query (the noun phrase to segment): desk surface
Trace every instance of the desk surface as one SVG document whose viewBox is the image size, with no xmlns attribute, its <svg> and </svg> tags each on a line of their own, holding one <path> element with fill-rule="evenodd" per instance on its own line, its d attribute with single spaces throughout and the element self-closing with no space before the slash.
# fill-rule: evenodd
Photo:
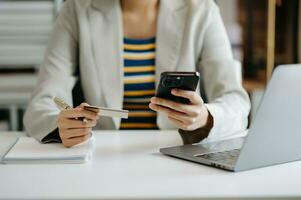
<svg viewBox="0 0 301 200">
<path fill-rule="evenodd" d="M 272 199 L 276 197 L 301 197 L 301 162 L 297 162 L 249 171 L 237 173 L 228 172 L 165 156 L 157 152 L 159 148 L 181 144 L 181 140 L 178 134 L 172 131 L 126 131 L 122 132 L 106 131 L 95 132 L 96 144 L 93 159 L 87 164 L 59 165 L 0 165 L 0 199 L 116 199 L 204 199 L 208 198 L 219 199 L 230 197 L 257 199 L 268 197 Z"/>
</svg>

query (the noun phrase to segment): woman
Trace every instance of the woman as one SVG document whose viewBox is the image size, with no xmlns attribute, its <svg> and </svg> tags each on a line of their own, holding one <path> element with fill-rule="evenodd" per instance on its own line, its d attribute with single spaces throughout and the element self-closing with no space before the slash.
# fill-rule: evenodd
<svg viewBox="0 0 301 200">
<path fill-rule="evenodd" d="M 65 3 L 56 22 L 39 77 L 39 82 L 25 116 L 24 121 L 27 132 L 43 142 L 49 142 L 55 140 L 61 141 L 67 148 L 89 139 L 93 127 L 101 129 L 133 129 L 137 128 L 148 129 L 180 129 L 180 133 L 185 143 L 191 143 L 198 142 L 204 139 L 211 140 L 223 138 L 246 128 L 248 115 L 250 106 L 248 97 L 241 84 L 240 64 L 233 59 L 229 42 L 218 9 L 213 0 L 78 0 L 72 0 Z M 173 90 L 174 95 L 190 99 L 190 105 L 180 104 L 170 101 L 153 97 L 155 93 L 155 83 L 158 83 L 162 71 L 199 71 L 203 78 L 201 84 L 204 88 L 208 103 L 204 102 L 198 91 L 194 92 L 179 90 Z M 56 95 L 72 105 L 72 91 L 77 78 L 74 74 L 78 69 L 86 102 L 90 104 L 119 109 L 124 108 L 132 110 L 129 121 L 117 119 L 105 118 L 98 119 L 94 113 L 84 110 L 82 104 L 76 108 L 60 112 L 51 99 Z M 77 118 L 84 117 L 90 120 L 85 123 Z"/>
</svg>

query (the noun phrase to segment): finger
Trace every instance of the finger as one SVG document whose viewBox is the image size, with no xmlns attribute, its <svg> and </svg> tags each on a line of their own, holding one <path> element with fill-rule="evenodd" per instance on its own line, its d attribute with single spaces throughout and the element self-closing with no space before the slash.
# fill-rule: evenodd
<svg viewBox="0 0 301 200">
<path fill-rule="evenodd" d="M 196 118 L 181 114 L 175 113 L 172 115 L 168 115 L 169 117 L 173 117 L 172 118 L 182 122 L 184 125 L 188 126 L 194 124 L 196 122 Z"/>
<path fill-rule="evenodd" d="M 190 108 L 189 110 L 190 105 L 182 104 L 169 100 L 156 97 L 152 97 L 154 98 L 151 98 L 151 103 L 155 104 L 172 109 L 177 111 L 180 112 L 184 113 L 189 112 Z"/>
<path fill-rule="evenodd" d="M 63 137 L 68 139 L 71 138 L 80 137 L 90 134 L 92 130 L 92 128 L 80 128 L 76 129 L 68 129 L 64 131 Z"/>
<path fill-rule="evenodd" d="M 190 131 L 194 129 L 192 127 L 190 124 L 186 124 L 179 120 L 174 118 L 173 116 L 168 116 L 168 117 L 177 127 L 178 128 L 184 130 Z"/>
<path fill-rule="evenodd" d="M 73 108 L 75 109 L 70 109 L 62 111 L 62 116 L 66 118 L 84 118 L 92 120 L 97 120 L 98 118 L 98 117 L 97 113 L 95 113 L 91 111 L 85 110 L 82 108 Z"/>
<path fill-rule="evenodd" d="M 91 134 L 86 135 L 81 137 L 79 137 L 68 139 L 63 141 L 63 145 L 66 147 L 68 147 L 68 148 L 76 145 L 82 143 L 87 140 L 91 137 Z"/>
<path fill-rule="evenodd" d="M 80 105 L 75 108 L 84 108 L 84 106 L 89 106 L 89 104 L 85 103 L 81 103 Z"/>
<path fill-rule="evenodd" d="M 181 97 L 189 99 L 191 103 L 196 105 L 201 104 L 203 104 L 203 101 L 199 94 L 198 94 L 194 91 L 183 90 L 179 89 L 174 89 L 170 92 L 175 96 Z"/>
<path fill-rule="evenodd" d="M 151 109 L 157 112 L 161 112 L 167 115 L 170 115 L 183 114 L 183 113 L 177 111 L 166 107 L 161 106 L 156 104 L 150 103 L 149 106 Z"/>
<path fill-rule="evenodd" d="M 85 122 L 81 120 L 69 119 L 65 119 L 60 123 L 60 127 L 64 129 L 77 128 L 91 128 L 95 126 L 96 126 L 96 120 L 89 120 Z"/>
<path fill-rule="evenodd" d="M 168 116 L 169 120 L 173 123 L 174 123 L 177 128 L 183 129 L 184 125 L 183 126 L 183 122 L 179 121 L 181 120 L 176 119 L 171 116 Z"/>
<path fill-rule="evenodd" d="M 187 115 L 193 117 L 197 117 L 199 114 L 199 105 L 192 105 L 182 104 L 168 100 L 155 97 L 154 96 L 151 100 L 151 104 L 152 103 L 163 106 L 164 107 L 171 108 L 169 109 L 175 110 L 179 112 Z"/>
<path fill-rule="evenodd" d="M 148 106 L 153 110 L 159 112 L 165 113 L 172 122 L 179 128 L 180 128 L 184 127 L 183 122 L 178 119 L 176 119 L 172 116 L 176 115 L 177 111 L 174 111 L 168 108 L 162 107 L 155 104 L 152 104 L 152 103 Z"/>
<path fill-rule="evenodd" d="M 170 109 L 165 107 L 159 106 L 155 104 L 149 104 L 150 108 L 158 112 L 162 112 L 176 120 L 180 121 L 185 125 L 190 125 L 196 122 L 196 118 L 188 115 L 184 113 L 175 111 L 175 110 Z"/>
<path fill-rule="evenodd" d="M 75 108 L 82 108 L 83 110 L 84 106 L 89 106 L 89 104 L 85 103 L 81 103 L 80 105 Z M 82 118 L 83 122 L 87 122 L 89 120 L 86 118 Z"/>
</svg>

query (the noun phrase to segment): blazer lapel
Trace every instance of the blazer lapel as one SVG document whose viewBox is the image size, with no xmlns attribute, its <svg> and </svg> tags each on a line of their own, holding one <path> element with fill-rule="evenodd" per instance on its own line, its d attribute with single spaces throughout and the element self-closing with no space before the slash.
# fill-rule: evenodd
<svg viewBox="0 0 301 200">
<path fill-rule="evenodd" d="M 92 45 L 94 56 L 100 79 L 99 82 L 101 88 L 103 92 L 104 98 L 108 107 L 119 109 L 122 109 L 123 93 L 123 66 L 122 51 L 123 37 L 122 18 L 119 0 L 93 0 L 91 12 L 89 13 L 90 29 L 92 40 Z M 156 39 L 157 37 L 156 62 L 156 83 L 159 83 L 160 75 L 162 71 L 175 71 L 180 52 L 181 44 L 185 29 L 185 23 L 188 12 L 188 7 L 184 0 L 161 0 L 158 21 Z M 118 129 L 120 124 L 120 119 L 113 118 L 116 129 Z"/>
<path fill-rule="evenodd" d="M 90 19 L 90 26 L 92 37 L 92 46 L 97 67 L 99 75 L 99 83 L 101 88 L 103 92 L 104 98 L 108 107 L 118 109 L 122 109 L 123 91 L 123 75 L 122 48 L 123 36 L 121 14 L 119 2 L 118 0 L 94 0 L 92 3 L 92 9 L 89 15 Z M 120 119 L 116 118 L 113 118 L 116 129 L 119 129 Z"/>
<path fill-rule="evenodd" d="M 158 16 L 157 34 L 156 39 L 157 37 L 156 62 L 156 83 L 159 83 L 160 76 L 161 72 L 168 71 L 172 71 L 176 70 L 176 67 L 180 52 L 181 47 L 181 43 L 183 39 L 188 11 L 188 7 L 184 0 L 161 0 L 160 5 L 159 18 Z"/>
</svg>

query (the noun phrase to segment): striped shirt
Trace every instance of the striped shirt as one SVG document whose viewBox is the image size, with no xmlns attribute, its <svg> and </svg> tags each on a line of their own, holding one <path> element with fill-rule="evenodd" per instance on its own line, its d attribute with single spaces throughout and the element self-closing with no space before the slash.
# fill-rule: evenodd
<svg viewBox="0 0 301 200">
<path fill-rule="evenodd" d="M 155 95 L 155 48 L 156 50 L 155 42 L 155 38 L 147 39 L 132 39 L 124 38 L 124 52 L 123 56 L 124 60 L 124 93 L 123 108 L 130 111 L 128 119 L 122 119 L 120 129 L 158 129 L 156 122 L 157 114 L 149 108 L 150 98 Z"/>
</svg>

